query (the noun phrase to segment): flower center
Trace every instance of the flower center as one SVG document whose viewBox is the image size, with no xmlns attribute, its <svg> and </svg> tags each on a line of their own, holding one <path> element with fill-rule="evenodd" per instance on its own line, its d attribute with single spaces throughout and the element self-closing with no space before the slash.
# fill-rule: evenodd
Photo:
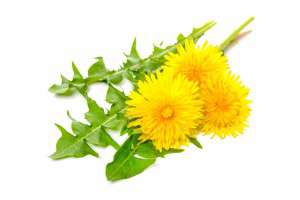
<svg viewBox="0 0 300 200">
<path fill-rule="evenodd" d="M 161 114 L 163 118 L 167 119 L 171 118 L 174 114 L 174 113 L 173 109 L 169 106 L 165 106 L 167 107 L 163 108 Z"/>
<path fill-rule="evenodd" d="M 216 106 L 218 109 L 219 110 L 222 112 L 225 112 L 229 110 L 229 104 L 225 101 L 220 101 L 216 103 Z"/>
<path fill-rule="evenodd" d="M 186 77 L 190 80 L 195 81 L 199 81 L 199 79 L 201 76 L 201 72 L 197 66 L 191 66 L 185 73 Z"/>
</svg>

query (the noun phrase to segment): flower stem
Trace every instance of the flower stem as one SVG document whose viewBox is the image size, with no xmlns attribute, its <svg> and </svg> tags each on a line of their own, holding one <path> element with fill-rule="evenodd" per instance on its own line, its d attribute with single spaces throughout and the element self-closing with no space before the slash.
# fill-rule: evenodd
<svg viewBox="0 0 300 200">
<path fill-rule="evenodd" d="M 220 50 L 225 51 L 239 36 L 241 31 L 254 20 L 254 17 L 251 17 L 248 19 L 239 27 L 226 38 L 219 46 Z"/>
</svg>

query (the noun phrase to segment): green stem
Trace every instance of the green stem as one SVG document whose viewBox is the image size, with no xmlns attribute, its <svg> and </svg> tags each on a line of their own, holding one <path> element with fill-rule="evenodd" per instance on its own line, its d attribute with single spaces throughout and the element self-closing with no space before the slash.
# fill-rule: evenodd
<svg viewBox="0 0 300 200">
<path fill-rule="evenodd" d="M 245 21 L 242 25 L 229 35 L 222 43 L 222 44 L 219 45 L 220 50 L 225 51 L 232 43 L 233 42 L 234 42 L 239 35 L 242 30 L 249 24 L 254 20 L 254 17 L 251 17 Z"/>
</svg>

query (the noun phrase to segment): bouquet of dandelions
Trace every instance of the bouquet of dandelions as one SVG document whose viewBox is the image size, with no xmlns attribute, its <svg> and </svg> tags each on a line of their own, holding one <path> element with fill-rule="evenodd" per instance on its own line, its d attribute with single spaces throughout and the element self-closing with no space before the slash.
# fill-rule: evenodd
<svg viewBox="0 0 300 200">
<path fill-rule="evenodd" d="M 202 147 L 197 138 L 198 134 L 217 136 L 224 138 L 228 136 L 236 137 L 244 131 L 250 111 L 248 97 L 249 89 L 243 85 L 238 76 L 230 71 L 225 53 L 228 47 L 247 33 L 241 31 L 255 18 L 249 18 L 222 43 L 218 46 L 212 45 L 207 42 L 200 46 L 196 44 L 198 40 L 207 31 L 214 26 L 216 22 L 209 22 L 198 28 L 194 28 L 192 32 L 186 36 L 179 34 L 176 43 L 167 47 L 155 46 L 151 55 L 146 58 L 141 58 L 136 49 L 136 39 L 132 45 L 130 54 L 126 54 L 126 59 L 121 68 L 115 71 L 106 68 L 102 57 L 98 57 L 95 63 L 89 68 L 87 78 L 83 77 L 73 62 L 72 67 L 75 76 L 70 80 L 61 75 L 61 85 L 53 84 L 49 90 L 56 95 L 71 95 L 78 91 L 86 101 L 88 110 L 85 114 L 86 122 L 80 122 L 68 115 L 72 122 L 71 126 L 72 134 L 60 125 L 56 124 L 61 134 L 56 146 L 56 151 L 50 157 L 55 160 L 71 157 L 79 158 L 88 155 L 99 156 L 94 147 L 104 147 L 112 146 L 116 151 L 112 161 L 106 165 L 106 176 L 108 180 L 113 181 L 124 179 L 137 175 L 153 164 L 158 157 L 162 158 L 171 153 L 178 153 L 183 151 L 182 147 L 191 143 L 202 149 Z M 90 85 L 101 81 L 109 86 L 106 95 L 106 101 L 111 104 L 110 109 L 106 111 L 92 99 L 88 96 L 88 89 Z M 133 84 L 134 89 L 127 97 L 117 86 L 123 79 L 127 79 Z M 118 144 L 110 133 L 111 130 L 119 130 L 121 135 L 127 135 L 126 141 L 122 144 Z"/>
</svg>

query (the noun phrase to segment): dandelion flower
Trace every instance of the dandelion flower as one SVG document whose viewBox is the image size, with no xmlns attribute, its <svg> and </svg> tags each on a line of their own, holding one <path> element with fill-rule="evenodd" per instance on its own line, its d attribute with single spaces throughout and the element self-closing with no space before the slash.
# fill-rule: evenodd
<svg viewBox="0 0 300 200">
<path fill-rule="evenodd" d="M 158 72 L 154 74 L 147 75 L 144 81 L 139 81 L 137 91 L 132 91 L 127 102 L 127 116 L 132 120 L 129 125 L 131 127 L 137 127 L 141 133 L 139 139 L 142 141 L 151 140 L 156 148 L 161 151 L 163 149 L 167 150 L 171 148 L 178 149 L 189 142 L 189 137 L 195 137 L 195 131 L 202 116 L 202 102 L 200 98 L 199 88 L 196 82 L 189 81 L 184 76 L 180 75 L 175 78 L 174 74 L 165 72 Z"/>
<path fill-rule="evenodd" d="M 202 46 L 195 46 L 193 40 L 187 40 L 183 48 L 182 44 L 177 46 L 177 53 L 169 53 L 166 57 L 165 70 L 174 70 L 175 76 L 178 74 L 183 74 L 190 80 L 198 82 L 200 86 L 204 82 L 211 76 L 215 76 L 223 73 L 227 71 L 228 69 L 227 57 L 216 47 L 205 42 Z"/>
<path fill-rule="evenodd" d="M 201 123 L 200 128 L 204 134 L 215 135 L 219 136 L 220 138 L 224 138 L 231 135 L 231 136 L 235 137 L 242 133 L 247 125 L 247 119 L 250 113 L 250 109 L 249 106 L 250 102 L 247 98 L 249 91 L 249 89 L 242 84 L 238 76 L 232 75 L 231 73 L 227 73 L 222 76 L 218 76 L 210 77 L 205 84 L 201 87 L 201 91 L 203 102 L 204 102 L 203 111 L 204 118 Z"/>
</svg>

